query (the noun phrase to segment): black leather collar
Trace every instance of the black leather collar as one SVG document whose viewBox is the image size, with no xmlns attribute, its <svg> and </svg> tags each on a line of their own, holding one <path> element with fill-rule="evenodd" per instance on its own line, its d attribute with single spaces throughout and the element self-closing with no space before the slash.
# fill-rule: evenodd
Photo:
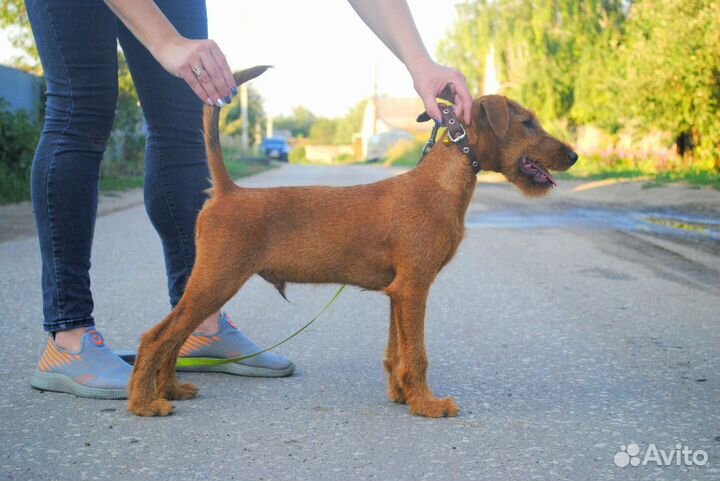
<svg viewBox="0 0 720 481">
<path fill-rule="evenodd" d="M 447 128 L 447 135 L 446 140 L 455 144 L 468 159 L 473 172 L 476 174 L 480 172 L 481 168 L 476 156 L 468 142 L 466 130 L 455 114 L 454 106 L 446 104 L 438 104 L 443 118 L 443 123 Z"/>
<path fill-rule="evenodd" d="M 468 159 L 471 167 L 475 174 L 479 173 L 481 169 L 480 165 L 475 154 L 469 145 L 467 138 L 467 133 L 464 127 L 455 114 L 454 105 L 441 103 L 437 105 L 441 111 L 443 123 L 439 123 L 435 120 L 431 135 L 424 147 L 422 152 L 422 156 L 419 162 L 420 163 L 424 157 L 432 148 L 435 144 L 439 127 L 443 125 L 447 127 L 446 143 L 454 143 Z M 418 117 L 417 122 L 423 122 L 431 119 L 426 113 L 423 113 Z"/>
</svg>

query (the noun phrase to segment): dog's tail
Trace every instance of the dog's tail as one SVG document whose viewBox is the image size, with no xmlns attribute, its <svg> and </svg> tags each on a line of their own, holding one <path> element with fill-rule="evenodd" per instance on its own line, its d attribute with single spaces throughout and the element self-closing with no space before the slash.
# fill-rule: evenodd
<svg viewBox="0 0 720 481">
<path fill-rule="evenodd" d="M 217 196 L 230 191 L 236 188 L 224 164 L 224 159 L 220 142 L 219 127 L 218 129 L 220 108 L 213 106 L 205 105 L 203 118 L 205 143 L 208 163 L 213 185 L 213 195 Z M 264 65 L 254 67 L 234 73 L 235 83 L 240 85 L 260 75 L 267 70 L 270 66 Z"/>
</svg>

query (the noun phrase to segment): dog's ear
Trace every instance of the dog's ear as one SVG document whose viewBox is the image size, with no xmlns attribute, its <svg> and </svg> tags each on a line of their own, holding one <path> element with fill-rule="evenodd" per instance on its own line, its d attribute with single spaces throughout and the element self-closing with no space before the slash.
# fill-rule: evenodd
<svg viewBox="0 0 720 481">
<path fill-rule="evenodd" d="M 481 101 L 491 127 L 495 133 L 499 138 L 503 138 L 506 134 L 509 127 L 509 111 L 507 98 L 505 96 L 497 95 L 487 95 Z"/>
<path fill-rule="evenodd" d="M 261 65 L 238 71 L 233 73 L 234 78 L 237 85 L 240 85 L 253 79 L 264 73 L 267 69 L 273 67 L 269 65 Z"/>
<path fill-rule="evenodd" d="M 451 103 L 455 102 L 455 94 L 452 87 L 452 84 L 447 84 L 440 93 L 437 98 L 439 98 Z M 431 120 L 430 116 L 425 112 L 424 112 L 418 116 L 416 120 L 418 122 L 425 122 Z"/>
</svg>

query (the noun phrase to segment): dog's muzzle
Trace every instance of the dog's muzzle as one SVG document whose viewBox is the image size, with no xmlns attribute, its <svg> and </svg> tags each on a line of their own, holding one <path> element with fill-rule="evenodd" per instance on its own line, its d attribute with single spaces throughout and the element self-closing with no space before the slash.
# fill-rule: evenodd
<svg viewBox="0 0 720 481">
<path fill-rule="evenodd" d="M 558 185 L 548 170 L 528 157 L 522 155 L 518 161 L 519 169 L 522 173 L 530 177 L 537 185 L 548 185 L 554 187 Z"/>
</svg>

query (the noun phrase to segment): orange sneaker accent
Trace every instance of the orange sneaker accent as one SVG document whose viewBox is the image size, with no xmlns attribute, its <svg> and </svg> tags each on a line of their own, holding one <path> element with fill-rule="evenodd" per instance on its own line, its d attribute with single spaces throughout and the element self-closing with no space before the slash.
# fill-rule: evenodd
<svg viewBox="0 0 720 481">
<path fill-rule="evenodd" d="M 39 362 L 38 363 L 38 368 L 45 373 L 53 369 L 52 368 L 62 365 L 68 365 L 75 361 L 81 359 L 80 355 L 71 354 L 61 351 L 50 339 L 48 342 Z"/>
<path fill-rule="evenodd" d="M 180 349 L 179 354 L 181 356 L 188 356 L 199 349 L 205 346 L 208 346 L 216 342 L 220 341 L 220 339 L 217 335 L 209 338 L 204 336 L 199 336 L 191 334 Z"/>
<path fill-rule="evenodd" d="M 103 346 L 104 342 L 102 337 L 94 330 L 90 331 L 88 331 L 88 333 L 91 337 L 91 341 L 98 346 Z"/>
</svg>

